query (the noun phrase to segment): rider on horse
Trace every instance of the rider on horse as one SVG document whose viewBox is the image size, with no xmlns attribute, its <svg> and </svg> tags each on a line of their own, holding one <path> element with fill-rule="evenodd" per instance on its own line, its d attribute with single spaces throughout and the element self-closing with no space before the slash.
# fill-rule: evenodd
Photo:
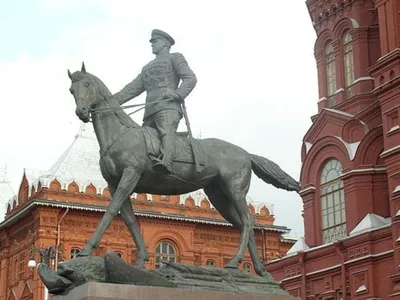
<svg viewBox="0 0 400 300">
<path fill-rule="evenodd" d="M 173 156 L 175 152 L 175 134 L 183 114 L 181 104 L 194 88 L 197 82 L 196 76 L 190 68 L 186 60 L 182 54 L 178 53 L 170 53 L 170 48 L 175 42 L 171 36 L 163 31 L 155 29 L 152 32 L 150 41 L 152 45 L 152 51 L 156 58 L 143 67 L 142 71 L 133 81 L 128 84 L 119 92 L 114 95 L 121 105 L 126 102 L 138 96 L 145 91 L 147 92 L 145 111 L 143 121 L 143 126 L 149 126 L 157 129 L 161 140 L 161 156 L 152 158 L 154 163 L 153 170 L 160 173 L 164 173 L 168 174 L 172 172 L 171 168 Z"/>
</svg>

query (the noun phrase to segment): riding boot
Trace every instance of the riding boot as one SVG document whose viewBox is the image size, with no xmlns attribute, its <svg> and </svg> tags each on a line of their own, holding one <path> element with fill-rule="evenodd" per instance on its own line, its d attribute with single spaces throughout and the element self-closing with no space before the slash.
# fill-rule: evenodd
<svg viewBox="0 0 400 300">
<path fill-rule="evenodd" d="M 175 145 L 174 136 L 170 134 L 169 134 L 162 136 L 161 151 L 161 162 L 154 165 L 153 168 L 156 172 L 167 174 L 173 173 L 172 172 L 172 165 L 173 159 L 175 152 Z"/>
</svg>

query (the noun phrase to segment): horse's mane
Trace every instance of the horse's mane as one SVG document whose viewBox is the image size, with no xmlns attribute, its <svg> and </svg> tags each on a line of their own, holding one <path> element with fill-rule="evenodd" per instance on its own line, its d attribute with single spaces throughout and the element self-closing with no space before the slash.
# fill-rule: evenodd
<svg viewBox="0 0 400 300">
<path fill-rule="evenodd" d="M 77 82 L 87 78 L 92 81 L 96 88 L 98 92 L 111 107 L 120 107 L 120 105 L 106 86 L 99 78 L 92 74 L 87 72 L 77 71 L 71 75 L 72 82 Z M 120 121 L 123 126 L 130 127 L 140 127 L 140 125 L 135 122 L 132 118 L 121 109 L 118 108 L 113 111 Z"/>
</svg>

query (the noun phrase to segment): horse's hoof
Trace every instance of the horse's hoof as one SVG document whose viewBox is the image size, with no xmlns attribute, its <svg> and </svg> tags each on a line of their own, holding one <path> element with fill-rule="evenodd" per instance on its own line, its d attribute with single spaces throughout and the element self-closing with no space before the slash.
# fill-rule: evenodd
<svg viewBox="0 0 400 300">
<path fill-rule="evenodd" d="M 145 269 L 145 261 L 137 261 L 134 265 L 135 267 L 141 269 Z"/>
<path fill-rule="evenodd" d="M 230 263 L 226 264 L 224 268 L 229 269 L 238 269 L 238 264 L 234 262 L 228 262 Z"/>
<path fill-rule="evenodd" d="M 262 269 L 256 268 L 255 270 L 256 274 L 262 277 L 264 277 L 264 270 Z"/>
</svg>

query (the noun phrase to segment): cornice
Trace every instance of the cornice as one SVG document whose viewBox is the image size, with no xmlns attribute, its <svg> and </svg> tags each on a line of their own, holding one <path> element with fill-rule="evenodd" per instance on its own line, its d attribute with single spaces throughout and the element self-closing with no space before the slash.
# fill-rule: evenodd
<svg viewBox="0 0 400 300">
<path fill-rule="evenodd" d="M 360 233 L 359 235 L 355 235 L 347 237 L 347 238 L 342 240 L 342 242 L 343 246 L 347 249 L 354 246 L 358 246 L 362 244 L 363 243 L 373 243 L 377 241 L 379 241 L 383 239 L 392 239 L 392 233 L 391 224 L 388 224 L 388 225 L 381 227 L 374 229 L 376 230 Z"/>
<path fill-rule="evenodd" d="M 311 184 L 309 184 L 299 191 L 299 195 L 302 197 L 306 197 L 305 198 L 309 195 L 313 195 L 316 191 L 316 189 L 315 185 Z"/>
<path fill-rule="evenodd" d="M 342 111 L 348 111 L 360 105 L 361 104 L 367 105 L 367 107 L 372 104 L 376 100 L 376 96 L 371 92 L 362 93 L 358 93 L 353 96 L 349 99 L 346 100 L 338 104 L 335 108 Z M 353 117 L 358 120 L 358 114 Z M 354 84 L 360 84 L 360 82 L 358 82 Z"/>
<path fill-rule="evenodd" d="M 342 178 L 345 179 L 350 180 L 348 179 L 356 178 L 356 181 L 352 184 L 355 185 L 359 188 L 360 187 L 365 183 L 367 183 L 367 185 L 365 186 L 372 187 L 368 178 L 364 181 L 360 181 L 360 176 L 367 176 L 374 175 L 378 173 L 386 173 L 387 169 L 386 167 L 371 167 L 369 168 L 363 168 L 357 169 L 347 170 L 342 173 Z"/>
<path fill-rule="evenodd" d="M 400 56 L 400 48 L 397 48 L 382 56 L 378 59 L 376 63 L 367 70 L 373 77 L 377 77 L 383 72 L 390 70 L 391 66 L 390 64 L 392 63 L 396 63 L 396 60 L 399 60 Z"/>
<path fill-rule="evenodd" d="M 53 201 L 36 199 L 27 206 L 17 214 L 8 218 L 0 224 L 0 229 L 15 222 L 28 213 L 32 209 L 36 206 L 40 206 L 60 208 L 66 208 L 96 212 L 106 212 L 106 206 L 88 205 L 89 204 L 83 205 L 80 203 L 68 203 L 57 201 Z M 161 219 L 181 221 L 189 222 L 215 225 L 224 226 L 233 226 L 225 220 L 219 219 L 215 219 L 196 217 L 192 217 L 163 213 L 159 213 L 144 211 L 135 211 L 135 215 L 141 217 L 145 217 Z M 257 224 L 253 227 L 258 230 L 263 229 L 269 231 L 281 232 L 282 233 L 287 233 L 291 230 L 284 226 L 270 225 L 265 225 Z"/>
<path fill-rule="evenodd" d="M 366 260 L 367 261 L 373 261 L 382 260 L 384 256 L 388 258 L 393 256 L 394 252 L 394 250 L 389 250 L 387 251 L 375 254 L 371 254 L 363 256 L 349 260 L 345 261 L 344 263 L 347 267 L 351 265 L 352 266 L 359 264 L 364 264 Z"/>
<path fill-rule="evenodd" d="M 390 90 L 394 88 L 399 88 L 400 82 L 400 75 L 395 77 L 389 81 L 377 87 L 372 91 L 375 95 L 379 95 Z"/>
<path fill-rule="evenodd" d="M 383 159 L 387 159 L 389 157 L 399 153 L 400 151 L 400 145 L 393 147 L 389 149 L 384 150 L 380 155 L 381 158 Z"/>
</svg>

